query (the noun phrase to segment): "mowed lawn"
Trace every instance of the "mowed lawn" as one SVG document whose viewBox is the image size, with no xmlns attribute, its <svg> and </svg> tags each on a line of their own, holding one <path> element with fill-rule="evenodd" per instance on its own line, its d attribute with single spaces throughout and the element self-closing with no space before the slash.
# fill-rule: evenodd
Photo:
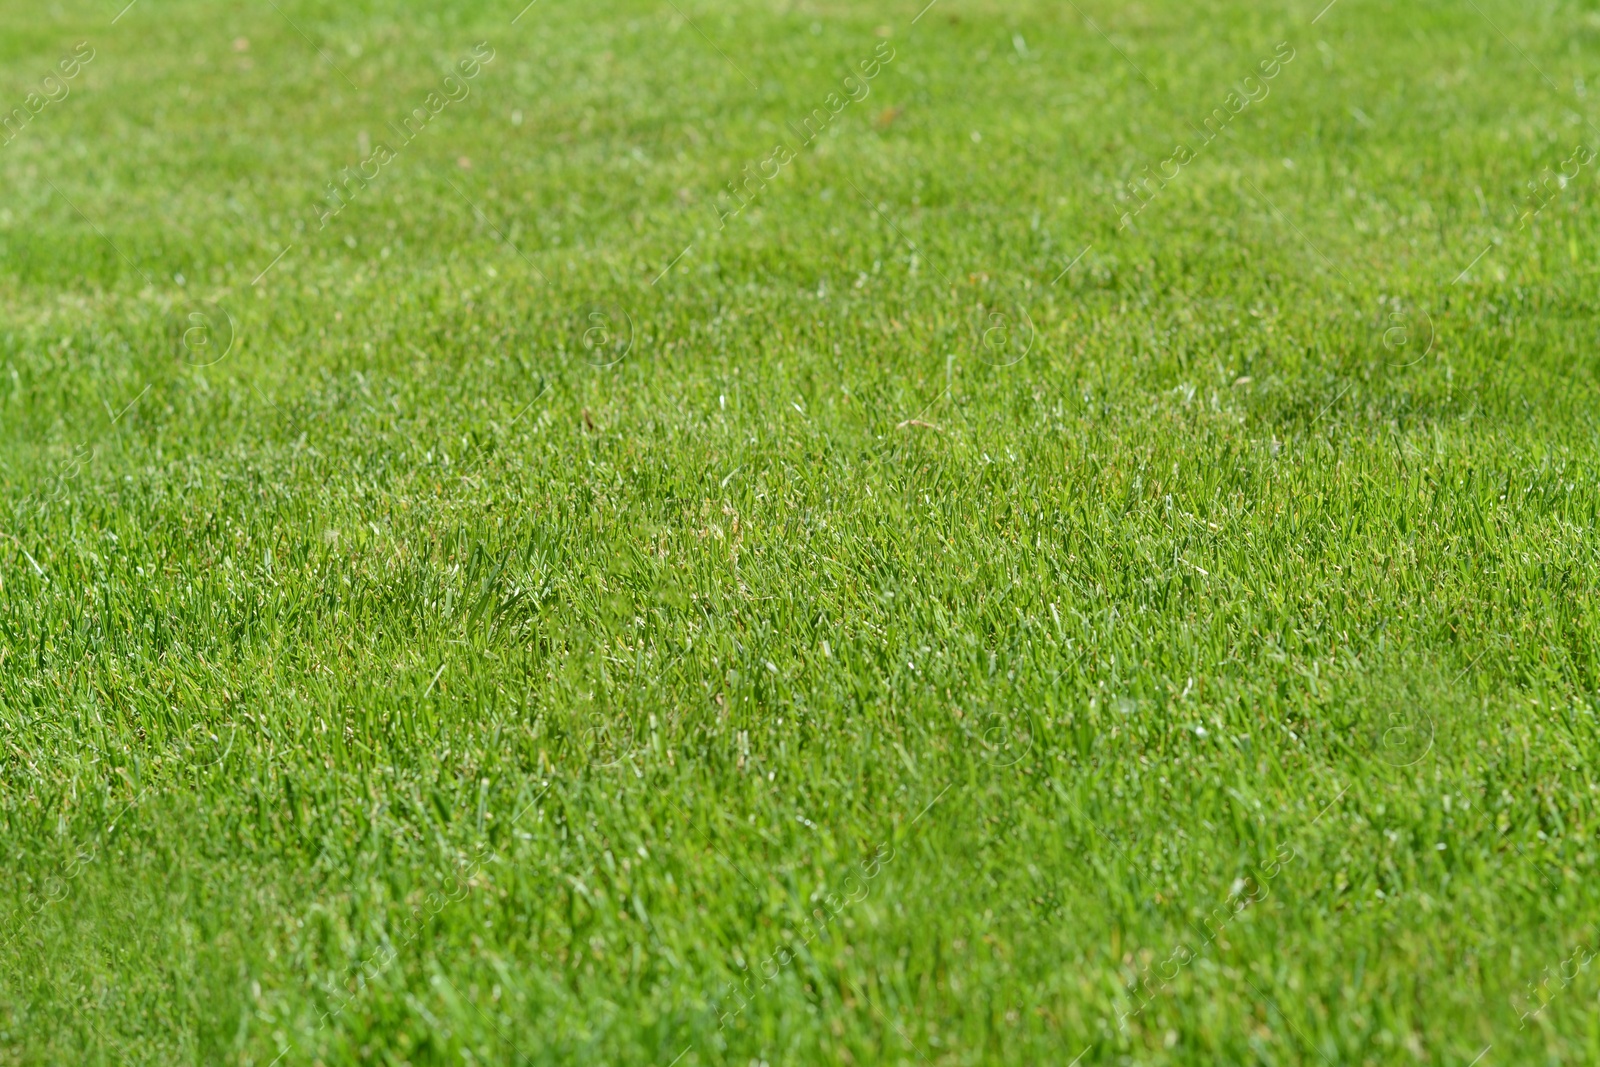
<svg viewBox="0 0 1600 1067">
<path fill-rule="evenodd" d="M 1600 1062 L 1600 811 L 1599 323 L 1600 15 L 1579 0 L 937 2 L 248 0 L 5 0 L 0 27 L 0 1064 L 793 1064 L 1543 1064 Z"/>
</svg>

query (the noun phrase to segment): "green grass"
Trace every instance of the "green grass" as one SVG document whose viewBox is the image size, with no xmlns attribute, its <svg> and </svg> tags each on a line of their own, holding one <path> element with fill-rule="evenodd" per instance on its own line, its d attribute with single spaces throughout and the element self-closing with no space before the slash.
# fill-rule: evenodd
<svg viewBox="0 0 1600 1067">
<path fill-rule="evenodd" d="M 1068 1064 L 1526 1064 L 1600 1061 L 1600 885 L 1594 877 L 1600 817 L 1600 404 L 1595 317 L 1600 254 L 1593 161 L 1531 200 L 1529 189 L 1600 138 L 1592 89 L 1600 14 L 1579 3 L 1445 2 L 1269 3 L 949 0 L 869 5 L 702 0 L 519 4 L 139 1 L 3 6 L 0 117 L 85 40 L 95 56 L 0 156 L 0 1064 Z M 483 41 L 495 54 L 408 146 L 390 130 Z M 1203 122 L 1284 41 L 1294 56 L 1209 145 Z M 384 143 L 396 156 L 321 230 L 325 186 Z M 1194 156 L 1125 228 L 1129 182 L 1182 142 Z M 777 176 L 721 228 L 718 194 L 765 166 Z M 847 107 L 843 80 L 879 50 L 894 55 Z M 834 93 L 840 107 L 811 145 L 792 132 Z"/>
</svg>

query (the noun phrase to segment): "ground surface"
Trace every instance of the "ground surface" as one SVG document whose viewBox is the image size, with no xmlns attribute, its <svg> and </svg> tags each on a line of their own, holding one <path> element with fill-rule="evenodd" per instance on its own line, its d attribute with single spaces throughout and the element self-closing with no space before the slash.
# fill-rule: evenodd
<svg viewBox="0 0 1600 1067">
<path fill-rule="evenodd" d="M 1600 1060 L 1596 774 L 1600 639 L 1596 321 L 1599 15 L 1577 2 L 1139 3 L 788 3 L 693 0 L 466 3 L 6 3 L 0 268 L 0 1064 L 1048 1064 L 1528 1064 Z"/>
</svg>

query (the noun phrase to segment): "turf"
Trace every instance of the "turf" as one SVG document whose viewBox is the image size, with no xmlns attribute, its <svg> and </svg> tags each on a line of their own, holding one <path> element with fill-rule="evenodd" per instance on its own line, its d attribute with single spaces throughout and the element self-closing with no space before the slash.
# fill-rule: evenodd
<svg viewBox="0 0 1600 1067">
<path fill-rule="evenodd" d="M 1600 391 L 1595 353 L 1597 111 L 1583 82 L 1600 47 L 1600 15 L 1574 1 L 1286 2 L 806 2 L 366 3 L 7 2 L 0 26 L 0 176 L 0 1064 L 1520 1064 L 1600 1061 L 1600 883 L 1595 882 L 1600 694 Z"/>
</svg>

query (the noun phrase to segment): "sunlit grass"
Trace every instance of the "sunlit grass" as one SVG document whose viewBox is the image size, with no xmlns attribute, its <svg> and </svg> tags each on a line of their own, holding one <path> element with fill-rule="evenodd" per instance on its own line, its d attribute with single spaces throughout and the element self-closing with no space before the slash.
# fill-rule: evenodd
<svg viewBox="0 0 1600 1067">
<path fill-rule="evenodd" d="M 95 56 L 0 156 L 0 1063 L 1071 1063 L 1516 1063 L 1596 1060 L 1594 849 L 1600 633 L 1592 167 L 1574 149 L 1599 142 L 1582 77 L 1600 25 L 1577 10 L 1438 4 L 1241 5 L 759 4 L 137 4 L 123 14 L 78 2 L 44 11 L 9 4 L 0 25 L 0 115 L 87 40 Z M 1274 55 L 1281 69 L 1204 147 L 1206 118 Z M 389 125 L 453 91 L 408 143 Z"/>
</svg>

